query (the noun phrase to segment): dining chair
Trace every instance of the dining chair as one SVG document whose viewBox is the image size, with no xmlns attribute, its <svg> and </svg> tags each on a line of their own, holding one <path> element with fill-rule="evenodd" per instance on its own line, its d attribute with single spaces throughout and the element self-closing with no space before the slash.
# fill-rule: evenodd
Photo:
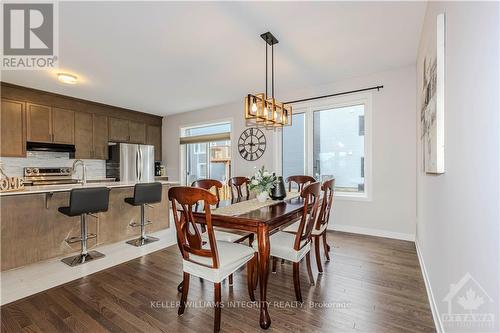
<svg viewBox="0 0 500 333">
<path fill-rule="evenodd" d="M 305 186 L 301 191 L 300 196 L 303 200 L 303 207 L 300 221 L 298 231 L 294 234 L 282 231 L 279 231 L 270 236 L 270 254 L 273 258 L 273 271 L 275 268 L 275 259 L 279 258 L 293 262 L 293 274 L 295 294 L 297 302 L 302 302 L 299 271 L 299 264 L 304 257 L 306 258 L 306 265 L 311 285 L 314 285 L 314 279 L 312 273 L 310 260 L 311 238 L 311 233 L 317 219 L 318 213 L 321 189 L 321 185 L 318 181 Z"/>
<path fill-rule="evenodd" d="M 245 198 L 247 198 L 248 199 L 250 194 L 248 185 L 249 181 L 250 180 L 246 177 L 231 177 L 228 182 L 231 192 L 231 196 L 232 200 L 238 199 L 242 199 L 244 197 L 243 194 L 243 187 L 245 187 Z"/>
<path fill-rule="evenodd" d="M 298 187 L 298 190 L 300 193 L 303 189 L 305 185 L 316 182 L 315 178 L 310 176 L 304 175 L 294 175 L 286 178 L 286 182 L 289 183 L 289 191 L 293 190 L 292 189 L 292 183 L 296 183 Z"/>
<path fill-rule="evenodd" d="M 316 262 L 317 264 L 319 274 L 323 274 L 320 251 L 320 240 L 323 239 L 323 245 L 326 261 L 330 261 L 329 250 L 330 252 L 330 247 L 327 242 L 326 235 L 327 237 L 327 227 L 329 222 L 331 209 L 333 205 L 334 197 L 334 193 L 335 179 L 331 179 L 324 182 L 321 187 L 323 193 L 320 211 L 315 226 L 312 231 L 311 235 L 314 241 Z M 284 232 L 288 232 L 294 234 L 298 232 L 300 226 L 300 222 L 296 222 L 283 230 Z"/>
<path fill-rule="evenodd" d="M 189 288 L 190 276 L 192 275 L 214 283 L 214 332 L 220 332 L 221 312 L 221 281 L 244 265 L 247 264 L 247 276 L 248 292 L 251 300 L 255 301 L 253 281 L 254 272 L 257 268 L 257 255 L 251 247 L 235 243 L 216 240 L 214 229 L 212 223 L 210 205 L 216 204 L 217 200 L 215 195 L 204 189 L 191 187 L 180 186 L 170 188 L 168 192 L 169 199 L 171 202 L 178 243 L 182 256 L 183 272 L 182 294 L 178 311 L 178 315 L 182 315 L 185 309 Z M 204 219 L 207 229 L 208 241 L 204 242 L 194 220 L 193 213 L 193 206 L 201 200 L 204 204 Z"/>
<path fill-rule="evenodd" d="M 249 245 L 251 246 L 253 242 L 254 238 L 254 233 L 235 233 L 225 229 L 215 228 L 215 235 L 216 239 L 229 242 L 240 243 L 249 238 Z M 193 187 L 201 188 L 209 191 L 214 188 L 215 190 L 216 201 L 215 206 L 218 207 L 220 202 L 220 189 L 224 186 L 220 181 L 213 179 L 200 179 L 195 181 L 190 185 Z M 208 238 L 208 234 L 207 234 L 205 225 L 201 225 L 202 232 L 201 237 L 205 242 Z M 229 285 L 232 286 L 233 284 L 233 277 L 232 273 L 229 277 Z M 195 206 L 196 210 L 198 207 L 197 203 Z"/>
</svg>

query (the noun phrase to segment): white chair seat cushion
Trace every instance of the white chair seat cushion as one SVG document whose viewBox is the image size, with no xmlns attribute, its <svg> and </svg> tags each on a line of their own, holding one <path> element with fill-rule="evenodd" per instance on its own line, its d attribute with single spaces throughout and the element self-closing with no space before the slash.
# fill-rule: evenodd
<svg viewBox="0 0 500 333">
<path fill-rule="evenodd" d="M 295 234 L 284 232 L 278 232 L 270 236 L 270 255 L 276 257 L 284 259 L 290 261 L 295 262 L 299 262 L 310 250 L 310 242 L 309 242 L 299 250 L 294 250 Z M 305 244 L 308 240 L 302 240 L 301 246 Z M 254 243 L 254 247 L 257 251 L 258 245 Z"/>
<path fill-rule="evenodd" d="M 234 242 L 235 242 L 243 237 L 243 235 L 229 232 L 216 229 L 214 229 L 214 231 L 215 237 L 217 241 Z M 207 231 L 203 233 L 201 235 L 203 241 L 208 241 L 208 233 Z"/>
<path fill-rule="evenodd" d="M 283 230 L 283 231 L 291 233 L 297 233 L 299 228 L 300 222 L 301 221 L 297 221 Z M 323 224 L 319 230 L 318 230 L 314 228 L 312 231 L 312 235 L 315 236 L 321 235 L 325 230 L 327 228 L 327 224 Z"/>
<path fill-rule="evenodd" d="M 216 269 L 203 266 L 193 262 L 183 259 L 183 271 L 193 275 L 207 280 L 216 283 L 220 282 L 233 273 L 243 265 L 253 258 L 254 254 L 253 248 L 245 245 L 222 241 L 217 241 L 217 245 L 219 262 L 219 268 Z M 213 264 L 211 258 L 190 254 L 189 258 L 199 263 L 211 266 Z M 210 249 L 208 243 L 202 247 L 206 249 Z"/>
</svg>

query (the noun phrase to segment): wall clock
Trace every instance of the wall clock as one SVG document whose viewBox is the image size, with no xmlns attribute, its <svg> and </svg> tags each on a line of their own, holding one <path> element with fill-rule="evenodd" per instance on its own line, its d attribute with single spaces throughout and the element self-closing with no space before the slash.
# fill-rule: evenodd
<svg viewBox="0 0 500 333">
<path fill-rule="evenodd" d="M 266 147 L 266 138 L 263 132 L 257 128 L 253 127 L 247 129 L 243 131 L 239 138 L 238 145 L 238 150 L 240 154 L 245 160 L 249 161 L 253 161 L 257 160 L 264 154 Z"/>
</svg>

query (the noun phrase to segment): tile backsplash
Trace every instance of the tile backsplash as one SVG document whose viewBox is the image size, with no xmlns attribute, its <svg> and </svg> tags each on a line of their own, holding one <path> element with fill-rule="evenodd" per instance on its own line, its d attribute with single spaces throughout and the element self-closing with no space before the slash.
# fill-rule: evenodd
<svg viewBox="0 0 500 333">
<path fill-rule="evenodd" d="M 71 167 L 75 159 L 69 159 L 69 153 L 59 152 L 43 152 L 27 151 L 27 158 L 5 157 L 1 157 L 0 161 L 6 174 L 9 176 L 23 176 L 23 167 Z M 106 165 L 104 160 L 96 160 L 86 159 L 84 161 L 87 168 L 87 179 L 98 179 L 106 177 Z M 77 167 L 76 177 L 81 177 L 81 167 Z"/>
</svg>

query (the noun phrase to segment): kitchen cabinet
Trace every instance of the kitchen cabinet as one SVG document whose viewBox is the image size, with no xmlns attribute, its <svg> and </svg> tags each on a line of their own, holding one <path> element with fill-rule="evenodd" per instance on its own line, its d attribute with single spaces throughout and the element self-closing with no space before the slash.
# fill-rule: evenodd
<svg viewBox="0 0 500 333">
<path fill-rule="evenodd" d="M 109 140 L 115 142 L 128 142 L 129 140 L 129 120 L 111 117 L 109 117 Z"/>
<path fill-rule="evenodd" d="M 0 121 L 0 156 L 5 157 L 26 157 L 26 122 L 25 103 L 23 102 L 1 98 Z"/>
<path fill-rule="evenodd" d="M 93 159 L 100 159 L 104 160 L 108 159 L 108 117 L 103 115 L 93 114 Z"/>
<path fill-rule="evenodd" d="M 75 158 L 86 159 L 97 159 L 106 160 L 108 157 L 108 128 L 107 117 L 99 115 L 83 112 L 77 112 L 75 115 Z"/>
<path fill-rule="evenodd" d="M 34 142 L 56 143 L 63 144 L 74 144 L 74 130 L 75 124 L 74 115 L 74 111 L 42 105 L 30 103 L 27 103 L 27 141 Z"/>
<path fill-rule="evenodd" d="M 132 143 L 145 144 L 146 142 L 146 124 L 141 122 L 129 121 L 129 142 Z"/>
<path fill-rule="evenodd" d="M 75 144 L 75 158 L 80 159 L 89 159 L 93 157 L 93 116 L 91 113 L 81 112 L 75 112 L 75 134 L 74 138 Z"/>
<path fill-rule="evenodd" d="M 155 155 L 155 161 L 160 161 L 162 160 L 161 155 L 162 157 L 161 144 L 161 134 L 162 128 L 159 126 L 147 125 L 147 133 L 146 144 L 155 146 L 154 147 Z"/>
<path fill-rule="evenodd" d="M 75 112 L 70 110 L 63 109 L 57 108 L 52 108 L 52 138 L 54 143 L 67 144 L 74 144 L 75 117 Z"/>
<path fill-rule="evenodd" d="M 52 117 L 51 107 L 37 104 L 27 103 L 27 141 L 38 142 L 43 142 L 52 143 Z"/>
</svg>

